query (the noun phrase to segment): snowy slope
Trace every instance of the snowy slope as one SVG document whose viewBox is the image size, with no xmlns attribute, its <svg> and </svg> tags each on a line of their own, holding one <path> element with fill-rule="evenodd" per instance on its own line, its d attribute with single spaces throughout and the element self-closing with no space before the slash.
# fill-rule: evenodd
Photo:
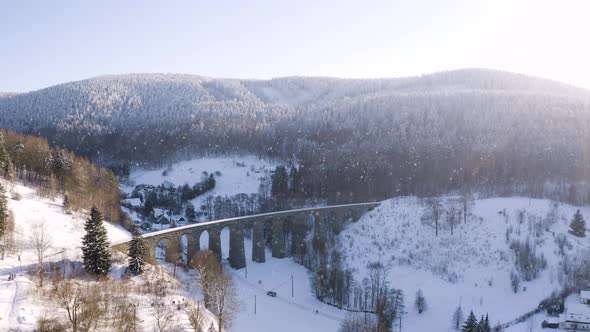
<svg viewBox="0 0 590 332">
<path fill-rule="evenodd" d="M 137 185 L 152 185 L 171 184 L 176 187 L 186 184 L 192 186 L 203 180 L 204 174 L 214 174 L 216 182 L 215 188 L 197 197 L 190 201 L 197 210 L 206 203 L 208 198 L 219 196 L 231 196 L 239 194 L 251 194 L 260 192 L 261 179 L 270 179 L 270 173 L 279 164 L 265 159 L 260 159 L 252 155 L 217 156 L 197 158 L 172 164 L 168 167 L 152 170 L 137 168 L 131 170 L 129 181 L 120 188 L 129 195 Z M 141 220 L 140 216 L 134 211 L 125 209 L 132 219 Z M 158 224 L 157 229 L 162 229 L 169 226 Z"/>
<path fill-rule="evenodd" d="M 269 171 L 274 170 L 276 164 L 270 161 L 258 158 L 252 155 L 246 155 L 244 156 L 210 157 L 198 158 L 180 162 L 174 164 L 170 167 L 153 170 L 137 169 L 132 170 L 130 176 L 130 185 L 123 187 L 124 191 L 131 192 L 135 186 L 141 184 L 154 185 L 156 186 L 168 182 L 176 186 L 183 185 L 187 183 L 191 186 L 201 181 L 203 176 L 203 172 L 210 174 L 220 171 L 221 175 L 215 175 L 216 181 L 215 189 L 210 191 L 193 201 L 194 206 L 203 201 L 208 196 L 230 196 L 242 193 L 250 194 L 258 192 L 260 184 L 260 179 L 268 175 Z"/>
<path fill-rule="evenodd" d="M 386 201 L 379 207 L 345 229 L 340 235 L 341 244 L 348 258 L 347 263 L 357 271 L 355 278 L 358 282 L 367 274 L 366 263 L 379 261 L 390 266 L 389 280 L 393 288 L 402 288 L 406 296 L 406 305 L 408 313 L 404 318 L 405 331 L 425 331 L 434 326 L 441 326 L 440 331 L 451 330 L 451 315 L 460 302 L 466 315 L 472 309 L 478 315 L 489 313 L 492 323 L 509 321 L 534 308 L 555 289 L 561 289 L 556 276 L 559 262 L 555 238 L 556 234 L 567 234 L 568 223 L 576 208 L 566 205 L 559 205 L 557 223 L 543 232 L 539 238 L 535 238 L 533 230 L 529 228 L 528 220 L 540 220 L 546 217 L 552 205 L 551 201 L 517 197 L 476 200 L 472 213 L 466 224 L 460 223 L 452 237 L 442 215 L 440 235 L 435 238 L 434 229 L 420 220 L 427 207 L 414 197 L 404 197 Z M 506 240 L 506 231 L 510 226 L 513 230 L 510 239 L 530 237 L 535 243 L 535 248 L 545 256 L 548 266 L 537 279 L 520 284 L 527 290 L 514 294 L 511 288 L 509 274 L 514 268 L 514 256 Z M 430 308 L 420 316 L 413 307 L 414 295 L 418 289 L 422 289 Z M 588 238 L 580 239 L 568 234 L 567 238 L 573 246 L 566 254 L 572 256 L 590 243 Z M 448 197 L 442 199 L 445 210 L 457 199 Z M 525 211 L 525 221 L 520 225 L 517 215 L 521 211 Z M 590 216 L 590 207 L 582 208 L 583 215 Z M 534 328 L 541 330 L 540 319 Z M 506 209 L 506 215 L 498 213 Z"/>
<path fill-rule="evenodd" d="M 8 199 L 8 207 L 14 213 L 15 221 L 17 254 L 9 255 L 0 263 L 0 331 L 8 327 L 21 330 L 33 330 L 36 319 L 47 311 L 41 303 L 34 304 L 27 292 L 35 283 L 32 276 L 28 275 L 27 270 L 33 268 L 37 262 L 34 250 L 30 245 L 30 238 L 33 227 L 44 222 L 51 236 L 51 247 L 47 252 L 45 259 L 48 262 L 64 260 L 79 260 L 81 256 L 81 239 L 84 233 L 85 215 L 70 215 L 63 213 L 63 208 L 60 201 L 43 198 L 38 196 L 34 189 L 17 184 L 13 190 L 21 195 L 21 200 Z M 105 222 L 110 241 L 115 242 L 127 241 L 130 237 L 129 233 L 120 227 Z M 8 276 L 12 273 L 18 275 L 15 281 L 8 281 Z M 10 188 L 10 184 L 0 178 L 0 183 L 6 188 Z"/>
<path fill-rule="evenodd" d="M 38 318 L 59 317 L 65 322 L 65 310 L 56 306 L 51 300 L 38 295 L 48 292 L 47 288 L 53 287 L 51 281 L 46 281 L 46 289 L 40 292 L 37 286 L 37 279 L 33 272 L 37 262 L 33 249 L 29 244 L 29 234 L 38 222 L 45 222 L 51 236 L 51 246 L 45 258 L 47 263 L 72 262 L 80 268 L 81 254 L 81 241 L 84 231 L 83 225 L 86 218 L 85 214 L 73 215 L 64 214 L 61 204 L 56 201 L 39 197 L 32 188 L 16 185 L 14 190 L 22 196 L 20 200 L 9 199 L 8 207 L 14 212 L 16 228 L 17 253 L 8 255 L 0 264 L 0 331 L 34 331 Z M 114 253 L 113 264 L 108 283 L 112 287 L 122 287 L 137 291 L 128 293 L 128 301 L 137 305 L 140 329 L 146 331 L 154 330 L 155 326 L 154 309 L 152 305 L 154 299 L 149 290 L 156 285 L 159 292 L 166 288 L 165 303 L 181 303 L 194 304 L 191 297 L 188 297 L 181 284 L 165 270 L 158 266 L 146 266 L 146 272 L 141 276 L 121 280 L 126 264 L 125 256 L 119 253 Z M 170 328 L 175 331 L 190 331 L 186 311 L 178 309 L 173 305 L 174 316 L 170 323 Z M 129 233 L 120 227 L 105 222 L 110 243 L 128 241 L 130 237 Z M 215 324 L 215 317 L 206 310 L 204 325 Z M 97 283 L 93 278 L 87 279 L 77 277 L 77 282 L 89 285 Z M 8 281 L 8 274 L 16 274 L 16 280 Z M 6 181 L 0 180 L 6 188 L 10 188 Z M 98 331 L 109 331 L 111 327 L 105 327 Z"/>
</svg>

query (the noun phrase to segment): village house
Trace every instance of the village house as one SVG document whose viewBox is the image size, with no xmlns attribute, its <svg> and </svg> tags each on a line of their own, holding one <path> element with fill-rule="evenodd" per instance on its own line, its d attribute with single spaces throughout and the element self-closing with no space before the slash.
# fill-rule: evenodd
<svg viewBox="0 0 590 332">
<path fill-rule="evenodd" d="M 567 330 L 584 331 L 590 331 L 590 291 L 580 291 L 580 303 L 572 303 L 568 304 L 564 313 L 560 317 L 559 328 Z"/>
</svg>

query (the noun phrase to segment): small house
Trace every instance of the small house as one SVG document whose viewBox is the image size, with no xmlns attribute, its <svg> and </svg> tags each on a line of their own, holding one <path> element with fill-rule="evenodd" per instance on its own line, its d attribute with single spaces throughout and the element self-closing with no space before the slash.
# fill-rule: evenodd
<svg viewBox="0 0 590 332">
<path fill-rule="evenodd" d="M 124 200 L 124 203 L 127 204 L 132 207 L 141 207 L 142 202 L 141 202 L 140 198 L 129 198 Z"/>
<path fill-rule="evenodd" d="M 581 291 L 580 294 L 580 303 L 583 304 L 590 305 L 590 291 Z"/>
<path fill-rule="evenodd" d="M 578 303 L 568 304 L 565 314 L 562 314 L 559 325 L 560 329 L 583 331 L 590 331 L 590 306 L 584 304 Z"/>
<path fill-rule="evenodd" d="M 157 219 L 157 223 L 160 224 L 165 225 L 170 224 L 170 220 L 166 215 L 162 215 Z"/>
</svg>

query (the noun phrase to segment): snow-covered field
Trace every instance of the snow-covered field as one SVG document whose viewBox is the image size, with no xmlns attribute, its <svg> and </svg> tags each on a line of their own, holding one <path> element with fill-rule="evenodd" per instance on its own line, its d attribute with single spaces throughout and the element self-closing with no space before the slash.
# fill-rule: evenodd
<svg viewBox="0 0 590 332">
<path fill-rule="evenodd" d="M 269 171 L 274 170 L 274 163 L 251 155 L 244 155 L 245 156 L 211 157 L 204 157 L 176 163 L 169 167 L 153 170 L 137 169 L 132 169 L 129 179 L 131 186 L 127 186 L 122 189 L 129 192 L 133 189 L 135 185 L 144 184 L 156 186 L 168 182 L 176 186 L 183 185 L 187 183 L 191 186 L 201 181 L 204 172 L 210 173 L 220 172 L 221 174 L 216 177 L 216 188 L 206 195 L 219 196 L 231 196 L 237 194 L 244 193 L 248 194 L 258 192 L 260 180 Z M 166 175 L 163 175 L 166 170 Z"/>
<path fill-rule="evenodd" d="M 402 289 L 406 295 L 407 314 L 404 318 L 404 331 L 426 331 L 437 325 L 440 331 L 451 330 L 451 316 L 460 303 L 466 316 L 472 309 L 478 317 L 488 313 L 492 323 L 509 321 L 533 309 L 554 290 L 560 289 L 558 274 L 560 260 L 555 239 L 558 234 L 565 234 L 572 247 L 565 254 L 574 256 L 580 251 L 586 249 L 590 243 L 588 238 L 577 238 L 567 233 L 569 221 L 577 208 L 560 203 L 557 213 L 557 222 L 547 230 L 543 229 L 539 238 L 534 236 L 535 230 L 528 221 L 539 222 L 546 217 L 552 206 L 551 201 L 518 197 L 476 200 L 472 212 L 465 225 L 462 220 L 451 236 L 444 213 L 441 217 L 441 229 L 437 238 L 433 228 L 421 220 L 427 206 L 414 197 L 404 197 L 385 201 L 380 207 L 362 217 L 357 223 L 350 225 L 339 235 L 349 266 L 357 271 L 355 279 L 360 282 L 367 273 L 367 263 L 379 261 L 390 267 L 389 278 L 392 287 Z M 523 240 L 530 237 L 538 253 L 543 253 L 548 266 L 535 281 L 521 283 L 521 290 L 515 295 L 511 288 L 509 274 L 514 268 L 514 255 L 506 240 L 507 230 L 511 226 L 513 230 L 509 238 Z M 414 296 L 419 288 L 423 291 L 430 308 L 420 316 L 413 306 Z M 441 200 L 446 211 L 456 199 L 447 197 Z M 533 331 L 541 331 L 542 315 L 537 315 Z M 512 331 L 524 331 L 524 323 L 507 330 Z M 590 216 L 590 207 L 581 208 L 583 215 Z M 524 210 L 524 222 L 520 224 L 518 214 Z M 506 209 L 506 214 L 498 213 Z"/>
</svg>

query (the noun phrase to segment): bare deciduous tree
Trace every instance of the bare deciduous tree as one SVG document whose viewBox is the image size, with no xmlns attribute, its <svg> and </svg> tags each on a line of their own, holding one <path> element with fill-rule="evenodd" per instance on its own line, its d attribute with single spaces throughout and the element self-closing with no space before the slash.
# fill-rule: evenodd
<svg viewBox="0 0 590 332">
<path fill-rule="evenodd" d="M 204 313 L 203 312 L 198 302 L 196 305 L 192 305 L 187 308 L 187 313 L 189 320 L 189 322 L 191 326 L 195 332 L 203 332 Z"/>
<path fill-rule="evenodd" d="M 238 307 L 238 299 L 236 291 L 233 284 L 233 281 L 230 275 L 226 273 L 222 273 L 215 278 L 213 283 L 209 289 L 209 295 L 212 301 L 213 311 L 217 316 L 218 322 L 218 331 L 221 332 L 223 328 L 228 328 L 231 324 L 233 317 L 239 308 Z"/>
<path fill-rule="evenodd" d="M 457 226 L 460 222 L 460 211 L 455 205 L 451 205 L 446 214 L 446 220 L 450 227 L 450 231 L 451 235 L 453 235 L 456 224 Z"/>
<path fill-rule="evenodd" d="M 152 311 L 154 316 L 155 322 L 155 330 L 159 332 L 164 332 L 169 330 L 175 321 L 174 308 L 170 304 L 166 303 L 163 293 L 157 294 L 156 295 L 152 304 Z"/>
<path fill-rule="evenodd" d="M 200 251 L 193 259 L 192 264 L 195 269 L 204 294 L 205 306 L 211 310 L 217 316 L 218 322 L 218 328 L 220 332 L 229 326 L 235 313 L 239 309 L 237 294 L 235 290 L 231 276 L 223 271 L 222 267 L 218 260 L 217 256 L 211 251 Z"/>
<path fill-rule="evenodd" d="M 40 288 L 43 286 L 44 270 L 44 259 L 48 251 L 52 244 L 52 238 L 44 220 L 33 225 L 32 232 L 30 238 L 32 248 L 33 248 L 37 258 L 38 267 L 39 283 Z"/>
<path fill-rule="evenodd" d="M 427 223 L 434 223 L 433 227 L 435 228 L 435 235 L 438 236 L 439 224 L 440 218 L 442 213 L 443 207 L 439 199 L 437 198 L 431 198 L 426 201 L 427 207 L 424 212 L 424 215 L 422 216 L 422 220 Z"/>
<path fill-rule="evenodd" d="M 73 332 L 77 332 L 79 328 L 80 316 L 84 303 L 82 299 L 82 293 L 78 285 L 71 281 L 63 281 L 59 286 L 56 293 L 56 297 L 59 305 L 67 311 L 69 320 L 72 325 Z"/>
</svg>

